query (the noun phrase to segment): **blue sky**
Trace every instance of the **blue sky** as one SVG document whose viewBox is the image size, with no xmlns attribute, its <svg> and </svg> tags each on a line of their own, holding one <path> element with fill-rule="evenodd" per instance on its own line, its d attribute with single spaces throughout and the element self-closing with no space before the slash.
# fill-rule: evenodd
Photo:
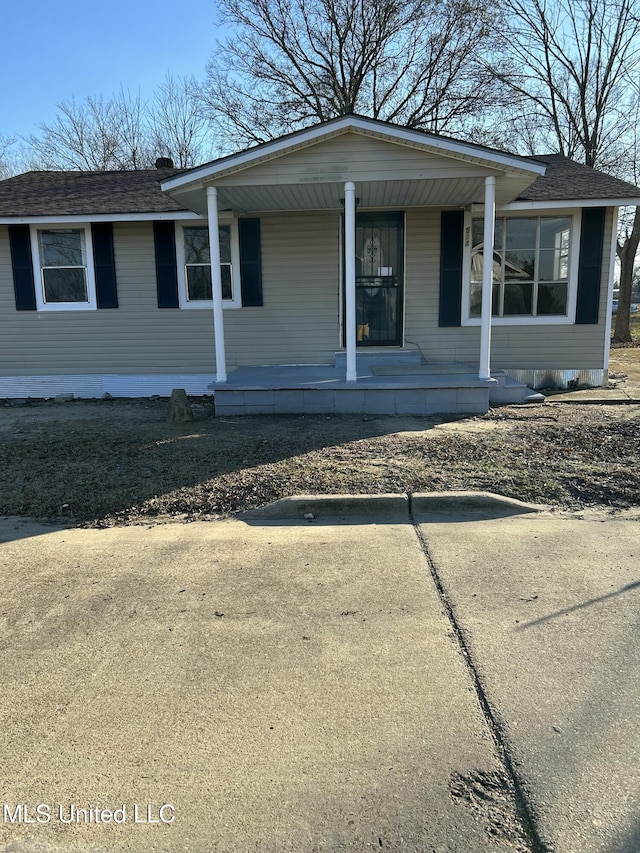
<svg viewBox="0 0 640 853">
<path fill-rule="evenodd" d="M 56 113 L 56 103 L 75 97 L 80 100 L 89 95 L 110 95 L 116 93 L 121 85 L 136 95 L 139 90 L 143 98 L 148 97 L 169 71 L 180 76 L 191 74 L 202 79 L 207 60 L 214 50 L 219 31 L 216 27 L 217 11 L 215 0 L 191 0 L 183 5 L 165 0 L 110 0 L 100 3 L 75 0 L 0 0 L 3 41 L 0 57 L 0 79 L 3 83 L 0 99 L 0 132 L 13 136 L 36 132 L 39 122 L 52 120 Z"/>
</svg>

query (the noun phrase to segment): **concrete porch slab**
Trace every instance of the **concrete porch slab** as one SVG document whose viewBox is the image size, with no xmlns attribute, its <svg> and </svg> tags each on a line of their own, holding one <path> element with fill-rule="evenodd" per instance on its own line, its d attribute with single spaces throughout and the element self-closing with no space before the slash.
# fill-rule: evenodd
<svg viewBox="0 0 640 853">
<path fill-rule="evenodd" d="M 216 414 L 221 415 L 282 413 L 317 414 L 350 413 L 427 415 L 441 413 L 480 413 L 488 411 L 491 388 L 498 383 L 494 380 L 480 380 L 468 365 L 468 372 L 462 372 L 460 364 L 451 372 L 444 371 L 412 373 L 398 366 L 394 375 L 378 374 L 376 369 L 359 361 L 357 382 L 347 382 L 343 369 L 330 365 L 293 365 L 240 367 L 231 372 L 225 384 L 212 384 L 211 389 L 215 395 Z"/>
<path fill-rule="evenodd" d="M 480 380 L 468 365 L 468 372 L 447 373 L 439 369 L 424 373 L 415 374 L 404 371 L 388 375 L 374 373 L 369 367 L 358 364 L 357 382 L 347 382 L 344 370 L 330 365 L 301 365 L 245 366 L 239 367 L 230 372 L 226 384 L 212 383 L 209 387 L 210 391 L 232 390 L 323 389 L 332 388 L 359 389 L 370 388 L 394 390 L 400 388 L 485 388 L 495 384 L 495 380 Z"/>
</svg>

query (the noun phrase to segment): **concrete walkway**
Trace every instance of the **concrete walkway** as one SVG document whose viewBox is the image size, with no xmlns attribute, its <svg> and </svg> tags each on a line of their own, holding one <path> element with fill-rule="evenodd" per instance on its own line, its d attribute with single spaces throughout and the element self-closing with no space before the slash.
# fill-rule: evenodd
<svg viewBox="0 0 640 853">
<path fill-rule="evenodd" d="M 432 516 L 421 524 L 430 554 L 493 711 L 508 752 L 529 799 L 541 837 L 559 853 L 638 853 L 640 847 L 640 531 L 638 521 L 592 520 L 516 516 L 492 522 Z"/>
<path fill-rule="evenodd" d="M 8 520 L 0 523 L 0 721 L 0 784 L 5 808 L 0 826 L 0 851 L 157 851 L 295 853 L 380 850 L 461 853 L 544 850 L 630 853 L 638 850 L 638 703 L 637 610 L 640 561 L 634 522 L 581 522 L 549 516 L 512 515 L 520 507 L 456 501 L 453 514 L 433 513 L 433 503 L 415 501 L 413 525 L 404 498 L 369 504 L 371 514 L 361 517 L 363 503 L 341 504 L 339 518 L 318 502 L 311 520 L 301 518 L 311 504 L 287 504 L 289 520 L 267 518 L 98 530 L 59 530 Z"/>
</svg>

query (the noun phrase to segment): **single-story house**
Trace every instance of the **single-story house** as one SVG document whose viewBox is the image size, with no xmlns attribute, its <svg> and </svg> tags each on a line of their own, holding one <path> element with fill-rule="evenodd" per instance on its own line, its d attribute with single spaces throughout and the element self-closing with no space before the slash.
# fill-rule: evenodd
<svg viewBox="0 0 640 853">
<path fill-rule="evenodd" d="M 640 204 L 639 188 L 555 154 L 530 158 L 350 114 L 186 171 L 161 158 L 155 170 L 111 172 L 30 172 L 0 182 L 0 398 L 53 396 L 70 392 L 78 397 L 167 395 L 176 387 L 193 394 L 215 394 L 216 412 L 319 412 L 426 413 L 438 411 L 485 411 L 492 400 L 527 400 L 531 388 L 577 381 L 598 385 L 606 382 L 618 206 Z"/>
</svg>

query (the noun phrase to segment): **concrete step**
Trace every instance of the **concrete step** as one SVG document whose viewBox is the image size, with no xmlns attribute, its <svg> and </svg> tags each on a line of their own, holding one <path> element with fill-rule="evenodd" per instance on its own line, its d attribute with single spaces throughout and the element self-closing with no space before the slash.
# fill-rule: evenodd
<svg viewBox="0 0 640 853">
<path fill-rule="evenodd" d="M 544 396 L 533 390 L 523 383 L 513 379 L 503 371 L 492 372 L 492 376 L 497 382 L 490 387 L 490 404 L 502 404 L 535 403 L 544 402 Z"/>
<path fill-rule="evenodd" d="M 371 350 L 367 348 L 362 348 L 357 350 L 357 363 L 359 367 L 384 366 L 396 366 L 422 364 L 422 359 L 420 351 L 416 349 L 406 350 Z M 334 366 L 346 369 L 346 351 L 339 351 L 334 353 Z"/>
</svg>

